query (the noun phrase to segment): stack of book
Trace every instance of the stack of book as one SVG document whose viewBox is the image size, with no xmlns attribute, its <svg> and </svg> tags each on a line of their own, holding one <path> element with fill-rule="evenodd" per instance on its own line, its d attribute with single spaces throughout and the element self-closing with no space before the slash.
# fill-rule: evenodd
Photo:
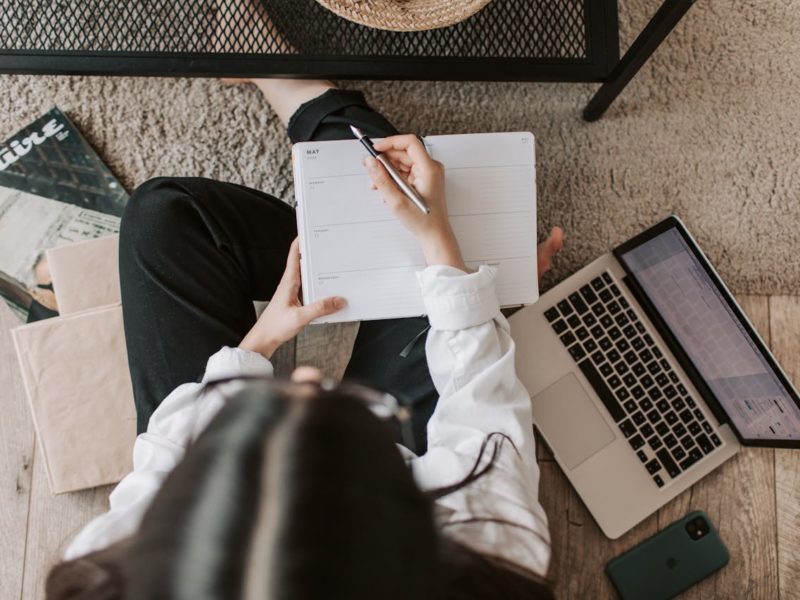
<svg viewBox="0 0 800 600">
<path fill-rule="evenodd" d="M 126 355 L 117 264 L 119 222 L 129 195 L 69 120 L 57 107 L 0 145 L 0 294 L 26 324 L 11 330 L 36 433 L 38 446 L 53 494 L 67 492 L 116 482 L 131 470 L 131 453 L 136 431 L 136 417 Z"/>
</svg>

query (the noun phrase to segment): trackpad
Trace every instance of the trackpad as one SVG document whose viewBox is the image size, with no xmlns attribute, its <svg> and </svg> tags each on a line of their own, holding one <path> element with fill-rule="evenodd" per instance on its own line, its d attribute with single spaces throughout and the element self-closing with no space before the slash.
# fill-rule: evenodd
<svg viewBox="0 0 800 600">
<path fill-rule="evenodd" d="M 568 469 L 572 469 L 615 440 L 615 436 L 574 374 L 568 374 L 532 399 L 533 407 L 534 421 L 555 453 Z"/>
</svg>

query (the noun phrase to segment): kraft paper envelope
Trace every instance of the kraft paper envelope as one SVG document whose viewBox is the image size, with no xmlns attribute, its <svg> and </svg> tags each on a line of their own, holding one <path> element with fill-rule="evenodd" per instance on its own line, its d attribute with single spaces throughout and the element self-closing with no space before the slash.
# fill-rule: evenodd
<svg viewBox="0 0 800 600">
<path fill-rule="evenodd" d="M 65 315 L 73 314 L 87 309 L 114 304 L 120 302 L 120 293 L 118 263 L 119 235 L 111 235 L 95 239 L 62 246 L 48 250 L 46 254 L 60 314 Z"/>
<path fill-rule="evenodd" d="M 52 492 L 57 494 L 117 482 L 132 469 L 132 449 L 136 434 L 136 419 L 123 330 L 121 305 L 117 304 L 72 315 L 49 319 L 15 328 L 12 332 L 38 439 Z"/>
</svg>

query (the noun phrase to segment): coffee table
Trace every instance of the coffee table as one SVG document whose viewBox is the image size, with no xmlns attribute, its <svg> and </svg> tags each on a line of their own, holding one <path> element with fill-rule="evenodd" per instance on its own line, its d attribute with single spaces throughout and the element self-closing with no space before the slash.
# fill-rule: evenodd
<svg viewBox="0 0 800 600">
<path fill-rule="evenodd" d="M 624 56 L 620 57 L 616 0 L 494 0 L 471 18 L 455 26 L 424 32 L 401 33 L 380 31 L 353 24 L 324 9 L 314 0 L 263 0 L 273 24 L 249 17 L 250 0 L 0 0 L 0 73 L 219 77 L 224 76 L 317 78 L 598 82 L 603 84 L 582 112 L 589 121 L 599 118 L 692 5 L 694 0 L 666 0 Z"/>
</svg>

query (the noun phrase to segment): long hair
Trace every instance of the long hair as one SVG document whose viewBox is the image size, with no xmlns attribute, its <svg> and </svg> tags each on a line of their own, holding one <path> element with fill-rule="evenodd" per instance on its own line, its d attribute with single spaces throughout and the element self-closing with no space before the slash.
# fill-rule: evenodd
<svg viewBox="0 0 800 600">
<path fill-rule="evenodd" d="M 230 399 L 163 484 L 133 536 L 114 546 L 56 566 L 47 580 L 48 600 L 216 600 L 405 599 L 552 598 L 552 593 L 544 581 L 522 575 L 445 538 L 435 527 L 432 499 L 453 489 L 426 494 L 420 490 L 395 446 L 390 425 L 374 416 L 361 400 L 337 392 L 317 391 L 312 394 L 284 394 L 264 381 L 252 381 Z M 465 485 L 486 471 L 491 465 L 478 469 L 480 456 Z"/>
</svg>

